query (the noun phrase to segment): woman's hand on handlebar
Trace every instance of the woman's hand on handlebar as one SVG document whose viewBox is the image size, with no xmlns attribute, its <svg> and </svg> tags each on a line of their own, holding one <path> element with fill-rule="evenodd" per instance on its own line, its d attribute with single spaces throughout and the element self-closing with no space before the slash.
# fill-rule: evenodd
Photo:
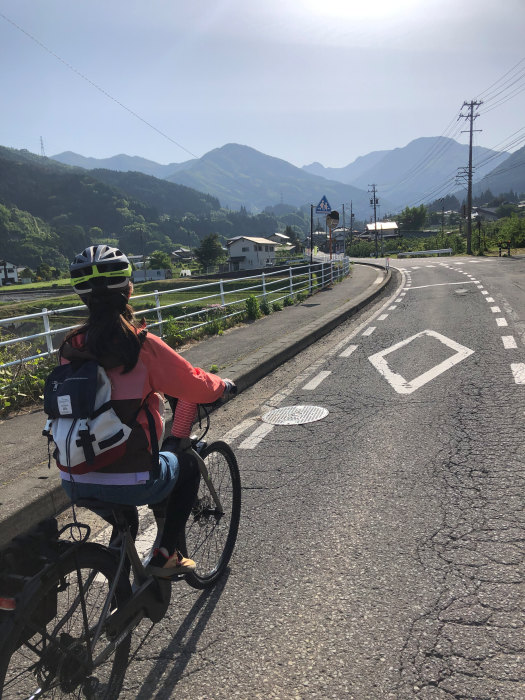
<svg viewBox="0 0 525 700">
<path fill-rule="evenodd" d="M 237 387 L 233 381 L 229 379 L 223 378 L 225 385 L 225 389 L 222 396 L 222 400 L 227 400 L 236 396 L 237 392 Z"/>
</svg>

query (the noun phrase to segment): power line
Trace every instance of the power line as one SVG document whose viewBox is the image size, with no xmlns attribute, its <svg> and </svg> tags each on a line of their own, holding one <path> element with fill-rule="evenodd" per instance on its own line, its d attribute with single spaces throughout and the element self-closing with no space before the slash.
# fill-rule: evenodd
<svg viewBox="0 0 525 700">
<path fill-rule="evenodd" d="M 519 62 L 487 88 L 478 95 L 477 98 L 478 100 L 483 98 L 484 100 L 489 99 L 486 95 L 490 90 L 494 87 L 508 75 L 511 73 L 520 65 L 525 61 L 525 58 L 522 58 Z"/>
<path fill-rule="evenodd" d="M 136 112 L 121 102 L 93 81 L 70 64 L 49 48 L 33 35 L 24 29 L 0 11 L 0 16 L 9 23 L 32 40 L 34 42 L 76 74 L 109 99 L 114 102 L 140 121 L 176 146 L 195 158 L 199 157 L 142 117 Z"/>
</svg>

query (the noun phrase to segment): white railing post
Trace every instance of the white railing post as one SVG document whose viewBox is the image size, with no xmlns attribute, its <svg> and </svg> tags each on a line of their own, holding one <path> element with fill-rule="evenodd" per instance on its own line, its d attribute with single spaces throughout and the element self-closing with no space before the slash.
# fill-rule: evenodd
<svg viewBox="0 0 525 700">
<path fill-rule="evenodd" d="M 308 282 L 309 286 L 309 292 L 310 296 L 313 292 L 312 285 L 312 274 L 311 265 L 309 265 L 308 268 L 308 274 L 309 278 Z"/>
<path fill-rule="evenodd" d="M 51 356 L 54 351 L 53 345 L 49 320 L 48 309 L 46 308 L 42 308 L 43 316 L 43 320 L 44 328 L 46 335 L 46 341 L 48 352 Z"/>
<path fill-rule="evenodd" d="M 224 289 L 223 279 L 220 279 L 220 287 L 221 305 L 224 306 L 225 306 L 225 302 Z"/>
<path fill-rule="evenodd" d="M 294 295 L 293 294 L 293 278 L 292 267 L 290 267 L 289 270 L 290 289 L 290 294 Z"/>
<path fill-rule="evenodd" d="M 266 289 L 265 274 L 266 273 L 262 272 L 262 288 L 263 298 L 266 298 Z"/>
<path fill-rule="evenodd" d="M 158 290 L 154 290 L 155 298 L 155 303 L 157 316 L 160 326 L 159 324 L 160 333 L 160 337 L 163 337 L 163 324 L 162 313 L 161 309 L 160 298 Z"/>
<path fill-rule="evenodd" d="M 325 264 L 323 261 L 321 264 L 321 271 L 322 275 L 321 282 L 321 288 L 323 289 L 325 285 L 325 272 L 324 270 Z"/>
</svg>

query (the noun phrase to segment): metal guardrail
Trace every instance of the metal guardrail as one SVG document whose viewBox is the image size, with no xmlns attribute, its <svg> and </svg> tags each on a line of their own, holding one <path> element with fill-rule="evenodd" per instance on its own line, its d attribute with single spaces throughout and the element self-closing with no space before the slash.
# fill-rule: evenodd
<svg viewBox="0 0 525 700">
<path fill-rule="evenodd" d="M 453 252 L 453 248 L 448 248 L 446 249 L 429 250 L 419 251 L 407 251 L 398 253 L 398 258 L 411 256 L 424 255 L 439 254 L 443 254 L 447 253 L 451 256 Z"/>
<path fill-rule="evenodd" d="M 187 333 L 215 322 L 219 319 L 231 318 L 244 313 L 244 309 L 237 308 L 251 295 L 261 299 L 271 295 L 272 302 L 279 301 L 303 291 L 311 294 L 349 275 L 350 263 L 348 259 L 342 257 L 336 260 L 292 267 L 271 272 L 264 272 L 259 275 L 217 281 L 191 286 L 175 287 L 171 289 L 132 296 L 130 302 L 152 298 L 156 301 L 154 307 L 135 311 L 137 316 L 154 315 L 155 320 L 147 325 L 149 329 L 159 328 L 161 338 L 165 335 L 163 326 L 170 317 L 167 310 L 198 303 L 204 303 L 203 308 L 174 317 L 178 323 L 188 318 L 191 325 L 180 329 L 180 333 Z M 65 333 L 76 328 L 78 324 L 51 329 L 50 318 L 61 314 L 83 312 L 86 306 L 80 305 L 51 310 L 44 308 L 39 312 L 26 315 L 0 319 L 0 329 L 5 329 L 12 325 L 21 324 L 32 319 L 42 318 L 43 331 L 27 335 L 0 341 L 0 348 L 29 342 L 34 346 L 44 340 L 47 348 L 26 357 L 0 364 L 0 369 L 22 364 L 29 361 L 51 356 L 56 350 L 53 345 L 53 337 L 59 335 L 63 337 Z M 182 292 L 186 294 L 191 291 L 199 295 L 194 298 L 162 305 L 161 300 L 165 295 Z M 241 281 L 248 284 L 241 289 L 228 289 L 228 286 Z M 245 297 L 230 300 L 232 295 L 238 295 L 247 292 Z M 213 318 L 207 318 L 212 310 L 221 313 Z M 218 291 L 211 291 L 214 286 Z"/>
</svg>

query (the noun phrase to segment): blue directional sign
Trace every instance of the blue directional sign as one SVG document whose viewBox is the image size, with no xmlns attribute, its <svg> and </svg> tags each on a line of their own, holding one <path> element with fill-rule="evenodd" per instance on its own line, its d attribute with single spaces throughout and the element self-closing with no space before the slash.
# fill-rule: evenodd
<svg viewBox="0 0 525 700">
<path fill-rule="evenodd" d="M 330 205 L 326 197 L 327 196 L 323 196 L 316 208 L 316 213 L 319 214 L 330 214 L 332 210 L 331 209 Z"/>
</svg>

